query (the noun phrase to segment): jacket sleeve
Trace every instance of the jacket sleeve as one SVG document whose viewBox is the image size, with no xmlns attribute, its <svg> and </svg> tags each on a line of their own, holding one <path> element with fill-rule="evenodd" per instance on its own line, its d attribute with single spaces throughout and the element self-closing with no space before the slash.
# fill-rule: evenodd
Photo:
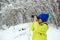
<svg viewBox="0 0 60 40">
<path fill-rule="evenodd" d="M 33 27 L 34 21 L 30 26 L 30 30 L 33 31 L 34 31 L 34 25 Z"/>
<path fill-rule="evenodd" d="M 38 28 L 39 25 L 38 22 L 35 21 L 31 24 L 30 29 L 31 30 L 34 32 L 38 32 L 39 31 Z"/>
</svg>

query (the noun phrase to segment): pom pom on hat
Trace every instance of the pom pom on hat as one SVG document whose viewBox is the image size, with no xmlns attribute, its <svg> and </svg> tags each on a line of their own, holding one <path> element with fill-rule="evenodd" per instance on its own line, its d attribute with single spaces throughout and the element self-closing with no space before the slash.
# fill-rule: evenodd
<svg viewBox="0 0 60 40">
<path fill-rule="evenodd" d="M 47 13 L 49 14 L 49 18 L 47 19 L 50 19 L 52 17 L 51 13 Z"/>
</svg>

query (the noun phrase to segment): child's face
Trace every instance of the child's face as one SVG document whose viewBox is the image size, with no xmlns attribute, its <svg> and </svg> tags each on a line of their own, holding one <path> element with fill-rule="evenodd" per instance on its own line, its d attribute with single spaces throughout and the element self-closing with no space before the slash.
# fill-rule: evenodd
<svg viewBox="0 0 60 40">
<path fill-rule="evenodd" d="M 34 21 L 38 21 L 40 24 L 42 21 L 42 20 L 37 18 L 37 16 L 34 16 Z"/>
</svg>

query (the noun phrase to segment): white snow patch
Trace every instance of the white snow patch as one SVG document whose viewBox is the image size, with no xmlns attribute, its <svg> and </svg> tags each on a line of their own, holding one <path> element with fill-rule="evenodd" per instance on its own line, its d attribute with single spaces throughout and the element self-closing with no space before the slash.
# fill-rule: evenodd
<svg viewBox="0 0 60 40">
<path fill-rule="evenodd" d="M 31 40 L 32 39 L 30 29 L 29 28 L 31 23 L 25 23 L 23 24 L 19 24 L 15 26 L 11 26 L 11 27 L 5 30 L 0 30 L 0 40 Z M 60 29 L 56 29 L 56 26 L 52 24 L 49 24 L 49 28 L 47 32 L 47 40 L 60 40 Z"/>
</svg>

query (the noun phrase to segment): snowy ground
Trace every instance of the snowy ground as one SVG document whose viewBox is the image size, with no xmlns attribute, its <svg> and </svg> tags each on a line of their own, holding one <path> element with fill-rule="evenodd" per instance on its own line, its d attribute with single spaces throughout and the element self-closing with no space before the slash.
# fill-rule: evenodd
<svg viewBox="0 0 60 40">
<path fill-rule="evenodd" d="M 26 24 L 21 24 L 14 26 L 12 26 L 8 29 L 4 30 L 0 30 L 0 40 L 31 40 L 31 33 L 29 29 L 30 23 L 24 23 Z M 60 40 L 60 29 L 56 29 L 56 26 L 52 24 L 49 24 L 49 30 L 47 32 L 47 39 L 50 40 Z"/>
</svg>

